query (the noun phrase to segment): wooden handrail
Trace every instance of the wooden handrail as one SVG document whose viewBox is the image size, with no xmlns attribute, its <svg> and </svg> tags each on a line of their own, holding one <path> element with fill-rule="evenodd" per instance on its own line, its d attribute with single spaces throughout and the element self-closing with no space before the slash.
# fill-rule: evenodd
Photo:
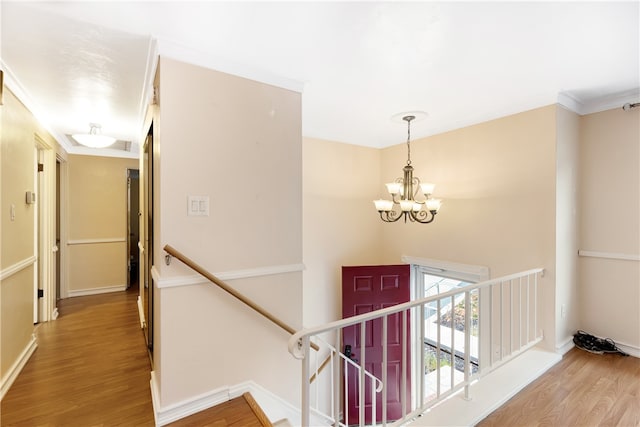
<svg viewBox="0 0 640 427">
<path fill-rule="evenodd" d="M 251 308 L 272 322 L 292 335 L 297 331 L 270 313 L 265 309 L 253 301 L 243 295 L 215 276 L 197 263 L 174 248 L 167 244 L 163 248 L 165 252 L 179 260 L 189 267 L 203 276 L 207 279 Z M 318 351 L 319 349 L 318 345 L 314 343 L 309 344 L 314 350 Z"/>
<path fill-rule="evenodd" d="M 325 359 L 322 363 L 318 369 L 316 373 L 313 374 L 310 378 L 310 383 L 313 383 L 317 376 L 318 375 L 319 375 L 328 364 L 332 357 L 331 352 Z"/>
</svg>

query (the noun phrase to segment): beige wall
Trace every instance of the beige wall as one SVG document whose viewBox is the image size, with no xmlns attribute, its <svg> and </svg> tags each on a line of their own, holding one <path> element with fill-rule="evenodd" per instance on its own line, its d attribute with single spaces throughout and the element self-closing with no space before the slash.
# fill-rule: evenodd
<svg viewBox="0 0 640 427">
<path fill-rule="evenodd" d="M 541 303 L 546 346 L 555 347 L 554 324 L 555 286 L 555 180 L 556 158 L 556 106 L 548 106 L 412 142 L 412 164 L 415 168 L 414 175 L 424 181 L 437 183 L 434 196 L 445 200 L 434 223 L 423 225 L 408 223 L 383 224 L 382 245 L 385 263 L 399 263 L 402 255 L 407 255 L 489 267 L 492 278 L 537 267 L 545 267 L 546 273 L 541 282 Z M 402 144 L 385 149 L 382 155 L 382 182 L 390 182 L 401 174 L 406 160 L 406 145 Z"/>
<path fill-rule="evenodd" d="M 4 95 L 4 105 L 0 106 L 0 167 L 1 200 L 0 267 L 3 279 L 0 285 L 0 369 L 4 386 L 5 376 L 29 344 L 33 332 L 34 262 L 36 249 L 34 245 L 36 205 L 25 203 L 25 191 L 37 191 L 37 185 L 34 179 L 36 137 L 45 151 L 46 166 L 51 174 L 51 162 L 56 144 L 49 134 L 38 124 L 32 114 L 17 99 L 10 91 L 5 88 Z M 15 220 L 10 219 L 10 205 L 15 205 Z M 41 257 L 41 263 L 50 260 L 51 252 Z M 48 218 L 48 222 L 42 221 L 45 225 L 53 222 L 53 218 Z"/>
<path fill-rule="evenodd" d="M 305 138 L 303 144 L 303 249 L 305 269 L 304 274 L 304 326 L 314 326 L 341 318 L 341 265 L 366 265 L 381 263 L 380 232 L 382 226 L 372 202 L 377 196 L 379 187 L 383 185 L 380 176 L 380 150 L 376 149 L 309 138 Z"/>
<path fill-rule="evenodd" d="M 640 347 L 640 295 L 638 262 L 581 257 L 577 256 L 578 249 L 635 255 L 640 253 L 639 111 L 625 112 L 619 109 L 581 117 L 559 105 L 541 108 L 412 142 L 412 159 L 416 177 L 437 183 L 435 196 L 446 200 L 439 215 L 431 225 L 380 223 L 373 211 L 363 223 L 363 215 L 373 198 L 385 196 L 382 184 L 399 176 L 406 161 L 406 146 L 402 144 L 382 150 L 380 178 L 375 178 L 375 155 L 365 148 L 307 139 L 304 146 L 304 197 L 305 323 L 329 320 L 339 314 L 339 266 L 351 263 L 397 263 L 406 255 L 487 266 L 495 277 L 535 267 L 544 267 L 541 310 L 546 347 L 560 351 L 566 350 L 575 331 L 580 328 L 599 335 L 612 337 L 636 350 Z M 353 207 L 342 215 L 329 208 L 349 198 L 358 200 L 358 214 Z M 379 189 L 373 191 L 364 184 L 366 178 L 379 181 Z M 343 186 L 340 181 L 351 182 L 355 179 L 359 186 Z M 379 224 L 370 224 L 368 220 L 375 217 Z"/>
<path fill-rule="evenodd" d="M 444 204 L 434 223 L 427 225 L 408 223 L 382 223 L 373 206 L 372 199 L 387 197 L 384 183 L 401 176 L 407 153 L 405 143 L 379 150 L 305 138 L 303 154 L 304 201 L 305 323 L 310 325 L 340 318 L 340 266 L 358 264 L 399 263 L 404 255 L 489 267 L 492 278 L 537 267 L 545 267 L 546 273 L 541 284 L 543 326 L 547 347 L 556 347 L 555 328 L 556 142 L 557 106 L 549 106 L 412 142 L 412 163 L 416 175 L 424 182 L 436 182 L 435 197 L 444 198 Z M 574 285 L 566 283 L 568 294 Z"/>
<path fill-rule="evenodd" d="M 580 250 L 638 256 L 640 252 L 640 110 L 636 108 L 628 112 L 618 109 L 610 110 L 581 117 L 580 176 Z M 640 354 L 640 269 L 638 261 L 580 257 L 579 264 L 579 283 L 581 328 L 595 335 L 611 338 L 618 343 L 633 347 L 636 353 Z"/>
<path fill-rule="evenodd" d="M 154 122 L 158 155 L 155 200 L 162 214 L 156 221 L 156 244 L 158 249 L 168 243 L 214 273 L 302 264 L 301 95 L 297 93 L 222 73 L 161 58 L 159 66 L 159 115 Z M 179 286 L 184 277 L 191 277 L 195 273 L 175 259 L 168 267 L 161 250 L 156 250 L 154 266 L 156 277 L 154 369 L 160 388 L 160 404 L 164 407 L 204 393 L 251 379 L 284 398 L 298 405 L 299 393 L 299 364 L 287 351 L 287 334 L 242 308 L 228 295 L 207 284 Z M 297 329 L 302 325 L 302 272 L 233 280 L 229 283 Z M 187 216 L 187 200 L 189 195 L 210 197 L 210 216 Z"/>
<path fill-rule="evenodd" d="M 71 155 L 68 158 L 68 253 L 69 279 L 67 291 L 71 297 L 76 293 L 89 293 L 107 289 L 117 290 L 126 288 L 127 282 L 127 169 L 139 168 L 138 160 L 93 156 Z"/>
</svg>

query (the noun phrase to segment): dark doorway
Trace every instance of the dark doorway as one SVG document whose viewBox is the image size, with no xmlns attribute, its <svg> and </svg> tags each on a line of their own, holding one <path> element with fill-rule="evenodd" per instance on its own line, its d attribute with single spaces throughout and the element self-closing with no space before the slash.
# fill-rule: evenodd
<svg viewBox="0 0 640 427">
<path fill-rule="evenodd" d="M 143 325 L 147 346 L 153 364 L 153 320 L 154 306 L 153 289 L 154 289 L 151 271 L 154 257 L 153 250 L 154 222 L 153 217 L 154 195 L 154 158 L 153 124 L 151 124 L 143 148 L 143 157 L 141 165 L 142 169 L 142 184 L 140 191 L 142 192 L 140 209 L 141 213 L 140 220 L 140 240 L 141 266 L 139 277 L 140 298 L 142 305 L 141 309 L 144 317 Z"/>
<path fill-rule="evenodd" d="M 140 211 L 139 208 L 139 169 L 127 169 L 127 199 L 128 237 L 127 241 L 128 253 L 128 265 L 127 288 L 138 286 L 139 252 L 138 244 L 140 239 L 139 226 Z"/>
</svg>

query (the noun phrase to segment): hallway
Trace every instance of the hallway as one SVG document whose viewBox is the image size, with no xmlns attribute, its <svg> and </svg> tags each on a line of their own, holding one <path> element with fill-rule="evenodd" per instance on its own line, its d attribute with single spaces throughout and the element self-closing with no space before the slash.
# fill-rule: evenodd
<svg viewBox="0 0 640 427">
<path fill-rule="evenodd" d="M 112 426 L 117 425 L 153 426 L 154 422 L 149 383 L 151 367 L 140 326 L 136 304 L 138 292 L 135 286 L 127 291 L 59 300 L 59 318 L 55 321 L 40 324 L 36 328 L 38 347 L 33 355 L 2 401 L 0 409 L 0 426 Z"/>
</svg>

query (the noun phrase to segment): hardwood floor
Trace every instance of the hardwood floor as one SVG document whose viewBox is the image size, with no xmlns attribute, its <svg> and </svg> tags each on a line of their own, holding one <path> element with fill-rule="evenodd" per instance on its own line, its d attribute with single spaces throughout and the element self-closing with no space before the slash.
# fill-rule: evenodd
<svg viewBox="0 0 640 427">
<path fill-rule="evenodd" d="M 155 426 L 149 384 L 151 368 L 139 322 L 136 304 L 137 290 L 132 291 L 66 299 L 59 303 L 60 316 L 58 320 L 39 325 L 36 329 L 38 348 L 33 355 L 0 404 L 0 426 L 44 426 Z M 480 427 L 503 426 L 640 426 L 640 359 L 615 355 L 597 355 L 574 349 L 549 371 L 480 423 Z M 240 398 L 171 424 L 171 427 L 206 426 L 216 427 L 259 425 L 232 411 L 238 410 L 246 414 L 247 402 Z M 228 407 L 237 408 L 227 413 Z"/>
<path fill-rule="evenodd" d="M 257 405 L 249 393 L 214 407 L 167 425 L 167 427 L 254 427 L 272 426 L 262 411 Z"/>
<path fill-rule="evenodd" d="M 154 422 L 150 391 L 150 363 L 139 322 L 136 304 L 137 290 L 66 299 L 59 302 L 59 318 L 55 321 L 40 324 L 35 328 L 39 346 L 0 404 L 0 425 L 8 426 L 153 426 Z"/>
<path fill-rule="evenodd" d="M 640 426 L 640 358 L 611 355 L 597 355 L 575 348 L 564 356 L 562 360 L 539 379 L 535 381 L 480 423 L 478 427 L 507 426 L 606 426 L 635 427 Z"/>
</svg>

